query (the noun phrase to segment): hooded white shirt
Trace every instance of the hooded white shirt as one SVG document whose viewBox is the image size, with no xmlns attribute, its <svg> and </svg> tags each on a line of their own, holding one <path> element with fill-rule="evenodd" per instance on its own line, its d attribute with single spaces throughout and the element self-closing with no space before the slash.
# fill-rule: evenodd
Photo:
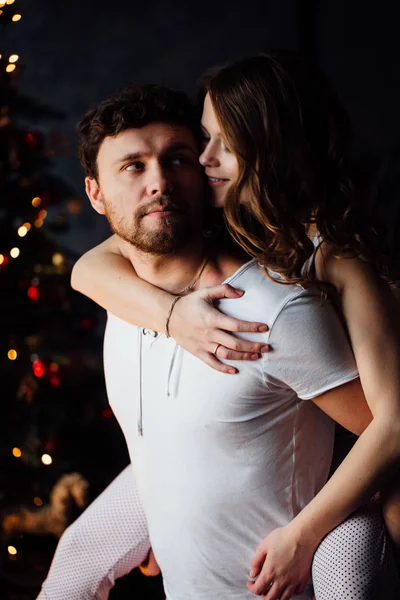
<svg viewBox="0 0 400 600">
<path fill-rule="evenodd" d="M 343 327 L 329 302 L 322 303 L 320 293 L 297 285 L 282 285 L 267 278 L 253 260 L 241 267 L 227 282 L 246 291 L 240 299 L 225 299 L 219 303 L 222 312 L 239 318 L 264 322 L 271 328 L 266 334 L 242 334 L 245 338 L 268 342 L 273 349 L 257 361 L 237 362 L 239 374 L 227 375 L 217 372 L 178 346 L 173 339 L 129 324 L 109 313 L 104 346 L 105 373 L 109 401 L 125 435 L 142 504 L 147 518 L 152 546 L 163 574 L 168 600 L 255 600 L 245 586 L 251 560 L 260 541 L 275 528 L 287 524 L 316 494 L 326 482 L 332 457 L 334 424 L 310 399 L 358 377 L 355 361 Z M 311 597 L 309 592 L 292 597 L 298 600 Z"/>
</svg>

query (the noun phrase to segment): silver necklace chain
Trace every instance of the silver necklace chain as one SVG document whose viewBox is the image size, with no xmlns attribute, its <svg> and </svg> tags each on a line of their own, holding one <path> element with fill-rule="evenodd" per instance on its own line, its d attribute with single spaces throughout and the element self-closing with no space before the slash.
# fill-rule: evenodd
<svg viewBox="0 0 400 600">
<path fill-rule="evenodd" d="M 176 295 L 180 296 L 192 290 L 195 286 L 199 280 L 208 262 L 208 257 L 206 257 L 201 264 L 199 268 L 199 270 L 194 279 L 189 285 L 184 288 L 179 292 L 178 291 Z"/>
</svg>

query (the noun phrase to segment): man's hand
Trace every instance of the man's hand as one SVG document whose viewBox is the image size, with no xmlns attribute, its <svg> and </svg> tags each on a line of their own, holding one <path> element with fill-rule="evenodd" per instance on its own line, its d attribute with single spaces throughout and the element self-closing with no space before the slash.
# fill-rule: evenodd
<svg viewBox="0 0 400 600">
<path fill-rule="evenodd" d="M 260 543 L 253 558 L 249 575 L 249 579 L 258 578 L 254 582 L 248 581 L 247 586 L 250 591 L 266 600 L 289 600 L 295 594 L 299 594 L 303 592 L 310 578 L 313 556 L 318 545 L 315 540 L 300 539 L 298 532 L 289 525 L 274 530 Z"/>
</svg>

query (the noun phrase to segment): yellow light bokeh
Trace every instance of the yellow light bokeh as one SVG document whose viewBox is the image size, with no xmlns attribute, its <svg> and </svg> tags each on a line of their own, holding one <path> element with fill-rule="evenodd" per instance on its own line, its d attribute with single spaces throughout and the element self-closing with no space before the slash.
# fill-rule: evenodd
<svg viewBox="0 0 400 600">
<path fill-rule="evenodd" d="M 18 22 L 20 19 L 21 21 L 22 15 L 17 13 L 18 14 L 13 15 L 12 20 L 14 22 Z"/>
<path fill-rule="evenodd" d="M 6 0 L 6 4 L 11 5 L 16 1 L 14 0 Z"/>
<path fill-rule="evenodd" d="M 20 458 L 22 455 L 22 453 L 20 449 L 16 447 L 14 447 L 12 452 L 14 457 Z"/>
<path fill-rule="evenodd" d="M 62 265 L 64 262 L 64 257 L 63 255 L 59 253 L 55 253 L 52 258 L 52 261 L 53 265 L 58 266 Z"/>
<path fill-rule="evenodd" d="M 14 71 L 16 69 L 16 65 L 14 64 L 8 64 L 6 68 L 6 72 L 10 73 Z"/>
<path fill-rule="evenodd" d="M 16 350 L 14 349 L 10 349 L 7 354 L 9 360 L 16 360 L 16 359 L 18 355 Z"/>
<path fill-rule="evenodd" d="M 15 247 L 10 250 L 10 255 L 12 258 L 16 258 L 20 255 L 20 251 L 18 247 Z"/>
<path fill-rule="evenodd" d="M 31 224 L 29 222 L 25 222 L 23 225 L 25 228 L 26 226 L 27 231 L 30 231 L 31 227 Z"/>
<path fill-rule="evenodd" d="M 52 464 L 53 461 L 51 456 L 48 454 L 43 454 L 41 458 L 42 462 L 44 465 L 48 465 Z"/>
<path fill-rule="evenodd" d="M 9 59 L 9 63 L 14 63 L 18 61 L 19 59 L 19 55 L 15 54 L 11 54 L 13 55 L 10 55 Z"/>
<path fill-rule="evenodd" d="M 13 556 L 17 554 L 17 549 L 13 546 L 9 545 L 11 546 L 8 546 L 8 553 Z"/>
<path fill-rule="evenodd" d="M 35 227 L 39 228 L 39 227 L 43 226 L 43 220 L 41 219 L 36 219 L 34 222 Z"/>
<path fill-rule="evenodd" d="M 43 501 L 39 497 L 35 497 L 33 501 L 36 506 L 41 506 L 43 505 Z"/>
<path fill-rule="evenodd" d="M 43 209 L 39 211 L 38 215 L 38 219 L 44 220 L 47 216 L 47 211 Z"/>
<path fill-rule="evenodd" d="M 19 227 L 17 232 L 20 237 L 24 237 L 28 232 L 27 226 L 23 225 Z"/>
<path fill-rule="evenodd" d="M 32 204 L 34 207 L 38 207 L 41 203 L 41 199 L 40 197 L 36 197 L 32 199 Z"/>
<path fill-rule="evenodd" d="M 4 257 L 1 253 L 0 256 L 0 266 L 4 261 Z"/>
<path fill-rule="evenodd" d="M 0 3 L 0 8 L 4 7 L 6 3 L 6 1 L 1 0 Z"/>
</svg>

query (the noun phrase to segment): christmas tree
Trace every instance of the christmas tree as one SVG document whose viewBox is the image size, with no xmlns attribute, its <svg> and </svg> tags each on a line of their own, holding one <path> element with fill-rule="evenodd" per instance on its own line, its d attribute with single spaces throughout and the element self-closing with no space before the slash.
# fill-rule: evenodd
<svg viewBox="0 0 400 600">
<path fill-rule="evenodd" d="M 18 78 L 23 69 L 19 55 L 6 53 L 0 46 L 0 205 L 0 275 L 1 299 L 0 324 L 1 338 L 0 367 L 2 378 L 0 433 L 0 497 L 2 541 L 0 567 L 1 599 L 34 599 L 46 574 L 59 537 L 64 529 L 121 469 L 127 460 L 124 442 L 107 403 L 102 368 L 102 310 L 70 288 L 70 270 L 77 256 L 57 243 L 57 233 L 68 228 L 68 216 L 80 210 L 80 202 L 70 187 L 51 173 L 53 151 L 39 125 L 44 120 L 61 118 L 56 112 L 18 93 Z M 0 1 L 0 27 L 3 35 L 21 19 L 15 0 Z M 109 445 L 101 443 L 101 439 L 109 439 Z"/>
</svg>

